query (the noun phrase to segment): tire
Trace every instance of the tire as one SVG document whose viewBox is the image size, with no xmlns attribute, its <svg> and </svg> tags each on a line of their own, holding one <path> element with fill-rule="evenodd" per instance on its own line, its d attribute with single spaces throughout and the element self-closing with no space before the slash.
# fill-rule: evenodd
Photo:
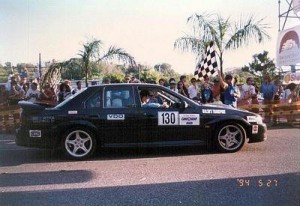
<svg viewBox="0 0 300 206">
<path fill-rule="evenodd" d="M 81 160 L 90 157 L 95 151 L 97 144 L 96 140 L 93 133 L 88 130 L 83 129 L 79 128 L 74 128 L 65 133 L 65 134 L 62 139 L 62 148 L 66 156 L 71 159 Z"/>
<path fill-rule="evenodd" d="M 218 151 L 226 153 L 236 152 L 240 150 L 243 146 L 245 142 L 246 137 L 243 128 L 237 124 L 227 124 L 220 126 L 216 133 L 214 141 L 214 145 Z"/>
</svg>

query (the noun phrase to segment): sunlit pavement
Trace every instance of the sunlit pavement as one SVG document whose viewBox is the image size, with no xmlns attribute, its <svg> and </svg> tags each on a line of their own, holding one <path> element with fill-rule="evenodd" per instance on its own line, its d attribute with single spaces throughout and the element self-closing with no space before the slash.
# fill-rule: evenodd
<svg viewBox="0 0 300 206">
<path fill-rule="evenodd" d="M 239 152 L 231 154 L 224 154 L 210 153 L 204 148 L 195 147 L 175 148 L 139 149 L 112 149 L 99 152 L 88 161 L 70 161 L 64 158 L 61 152 L 20 147 L 16 146 L 14 142 L 14 135 L 0 135 L 0 201 L 1 205 L 299 205 L 300 190 L 299 186 L 300 156 L 300 136 L 298 128 L 278 129 L 271 128 L 268 132 L 268 138 L 265 142 L 254 144 L 248 144 Z"/>
</svg>

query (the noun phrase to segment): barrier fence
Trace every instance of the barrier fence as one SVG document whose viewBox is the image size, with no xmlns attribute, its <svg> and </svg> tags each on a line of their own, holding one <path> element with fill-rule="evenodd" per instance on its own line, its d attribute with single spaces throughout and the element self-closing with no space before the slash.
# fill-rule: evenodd
<svg viewBox="0 0 300 206">
<path fill-rule="evenodd" d="M 300 101 L 291 103 L 281 102 L 270 104 L 265 104 L 261 103 L 257 104 L 239 105 L 238 104 L 238 108 L 244 109 L 256 113 L 260 114 L 265 120 L 271 120 L 275 118 L 278 123 L 285 123 L 287 122 L 298 126 L 300 123 Z M 21 108 L 17 105 L 12 105 L 8 106 L 0 106 L 0 132 L 10 132 L 8 133 L 14 132 L 17 127 L 19 126 L 20 122 L 20 114 Z"/>
<path fill-rule="evenodd" d="M 289 102 L 283 102 L 277 101 L 279 102 L 274 102 L 270 104 L 264 104 L 261 102 L 257 104 L 239 105 L 238 104 L 238 108 L 243 109 L 257 113 L 261 115 L 266 123 L 268 123 L 274 120 L 278 123 L 290 123 L 295 125 L 299 125 L 300 123 L 300 101 L 288 103 Z"/>
<path fill-rule="evenodd" d="M 11 105 L 9 106 L 0 106 L 0 132 L 8 133 L 12 133 L 16 131 L 14 130 L 19 126 L 20 122 L 20 107 L 17 105 Z"/>
</svg>

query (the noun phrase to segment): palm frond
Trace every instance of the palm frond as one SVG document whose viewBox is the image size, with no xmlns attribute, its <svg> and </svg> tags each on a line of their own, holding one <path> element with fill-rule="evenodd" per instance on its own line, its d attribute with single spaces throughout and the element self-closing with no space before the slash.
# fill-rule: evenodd
<svg viewBox="0 0 300 206">
<path fill-rule="evenodd" d="M 175 43 L 174 44 L 174 48 L 180 49 L 181 51 L 186 52 L 191 52 L 196 54 L 197 56 L 201 54 L 205 49 L 206 44 L 205 43 L 203 40 L 190 35 L 186 35 L 186 36 L 176 39 Z"/>
<path fill-rule="evenodd" d="M 207 42 L 215 39 L 217 37 L 215 37 L 218 33 L 216 28 L 213 26 L 217 25 L 216 22 L 213 17 L 216 15 L 214 14 L 209 15 L 204 13 L 202 14 L 194 14 L 187 19 L 187 23 L 190 24 L 191 24 L 194 34 L 198 35 L 203 41 Z"/>
<path fill-rule="evenodd" d="M 107 52 L 100 57 L 97 61 L 98 62 L 111 60 L 116 59 L 116 60 L 131 64 L 132 65 L 136 65 L 136 63 L 133 56 L 132 56 L 123 49 L 115 46 L 110 46 Z"/>
<path fill-rule="evenodd" d="M 260 43 L 264 41 L 266 39 L 270 39 L 270 36 L 267 34 L 266 29 L 269 28 L 268 24 L 264 24 L 261 22 L 265 19 L 262 19 L 258 20 L 257 22 L 252 14 L 245 22 L 242 22 L 242 20 L 235 24 L 235 26 L 233 30 L 233 34 L 229 39 L 225 46 L 225 49 L 236 49 L 242 46 L 247 45 L 252 41 L 258 42 Z"/>
</svg>

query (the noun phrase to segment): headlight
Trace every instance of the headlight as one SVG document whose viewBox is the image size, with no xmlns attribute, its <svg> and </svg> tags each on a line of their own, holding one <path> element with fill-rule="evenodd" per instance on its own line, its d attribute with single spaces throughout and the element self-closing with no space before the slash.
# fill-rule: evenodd
<svg viewBox="0 0 300 206">
<path fill-rule="evenodd" d="M 256 119 L 257 117 L 257 124 L 263 124 L 263 120 L 261 116 L 259 115 L 257 115 Z"/>
<path fill-rule="evenodd" d="M 260 115 L 257 115 L 253 116 L 248 116 L 246 117 L 247 121 L 247 122 L 252 123 L 263 124 L 263 120 L 261 116 Z"/>
</svg>

